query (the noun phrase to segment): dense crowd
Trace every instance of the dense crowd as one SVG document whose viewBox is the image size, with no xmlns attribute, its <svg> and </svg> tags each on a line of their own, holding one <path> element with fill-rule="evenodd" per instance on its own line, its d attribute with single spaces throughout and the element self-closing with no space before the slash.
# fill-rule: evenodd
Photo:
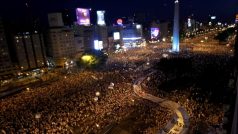
<svg viewBox="0 0 238 134">
<path fill-rule="evenodd" d="M 165 46 L 147 47 L 148 48 L 130 50 L 130 52 L 124 52 L 116 54 L 110 57 L 104 68 L 100 71 L 83 71 L 63 76 L 59 76 L 59 80 L 40 87 L 32 87 L 20 93 L 4 99 L 0 99 L 0 133 L 38 133 L 39 131 L 42 133 L 71 133 L 75 132 L 84 134 L 91 133 L 101 133 L 112 124 L 116 124 L 120 126 L 123 121 L 129 123 L 125 129 L 130 128 L 132 133 L 155 133 L 164 126 L 171 116 L 170 112 L 158 106 L 159 105 L 140 98 L 133 92 L 132 85 L 133 81 L 146 73 L 144 63 L 149 66 L 152 62 L 157 61 L 162 57 L 163 53 L 167 51 L 170 46 L 166 45 Z M 178 102 L 185 106 L 191 116 L 191 120 L 197 120 L 190 124 L 195 125 L 198 121 L 207 120 L 204 122 L 216 124 L 220 123 L 223 114 L 219 108 L 209 104 L 198 104 L 196 100 L 187 100 L 186 92 L 178 91 L 173 93 L 160 92 L 159 96 L 167 98 Z M 157 93 L 156 85 L 158 79 L 162 80 L 167 78 L 161 73 L 156 75 L 156 79 L 154 78 L 148 79 L 148 82 L 143 85 L 149 87 L 145 89 L 155 89 L 147 91 Z M 205 111 L 201 113 L 196 113 L 196 111 Z M 216 114 L 211 111 L 217 111 Z M 129 121 L 133 119 L 132 123 Z"/>
<path fill-rule="evenodd" d="M 60 76 L 58 81 L 39 87 L 33 87 L 13 96 L 0 100 L 0 105 L 1 109 L 0 114 L 0 128 L 3 133 L 35 133 L 39 132 L 46 133 L 70 133 L 74 132 L 85 133 L 99 133 L 111 124 L 116 123 L 121 124 L 119 122 L 137 114 L 133 131 L 140 133 L 148 133 L 147 128 L 154 128 L 155 131 L 164 126 L 170 116 L 170 113 L 160 108 L 155 104 L 146 102 L 138 98 L 134 93 L 132 89 L 132 83 L 138 76 L 136 68 L 148 59 L 146 58 L 136 57 L 135 55 L 140 54 L 144 57 L 150 54 L 151 50 L 147 50 L 143 53 L 140 49 L 132 50 L 133 53 L 125 56 L 125 52 L 121 65 L 119 60 L 108 61 L 107 65 L 103 71 L 84 71 L 64 76 Z M 115 58 L 116 59 L 118 55 L 121 56 L 119 53 Z M 130 57 L 126 60 L 126 56 Z M 140 61 L 141 58 L 144 61 Z"/>
<path fill-rule="evenodd" d="M 142 84 L 144 90 L 148 93 L 170 100 L 172 100 L 182 105 L 187 111 L 190 117 L 190 133 L 198 133 L 196 132 L 205 133 L 225 133 L 228 131 L 224 129 L 224 124 L 227 123 L 227 118 L 226 120 L 225 113 L 229 105 L 224 99 L 223 102 L 215 103 L 218 100 L 212 100 L 213 98 L 211 96 L 212 94 L 217 97 L 222 98 L 228 94 L 224 94 L 228 87 L 224 87 L 222 90 L 224 91 L 218 91 L 222 89 L 208 90 L 211 92 L 204 91 L 194 83 L 188 86 L 183 87 L 179 87 L 179 82 L 172 86 L 168 88 L 164 87 L 161 89 L 159 88 L 162 83 L 167 82 L 174 79 L 174 77 L 169 78 L 163 71 L 157 69 L 157 72 L 151 76 Z M 194 77 L 197 78 L 197 75 L 200 74 L 210 65 L 216 66 L 216 70 L 220 72 L 221 77 L 228 77 L 232 78 L 233 74 L 232 73 L 231 57 L 227 55 L 223 55 L 217 54 L 218 55 L 196 54 L 191 54 L 186 58 L 190 57 L 192 60 L 192 66 L 196 71 L 193 70 L 192 74 L 190 74 L 190 78 Z M 222 81 L 217 82 L 223 83 L 228 84 L 226 80 Z M 184 58 L 186 57 L 180 56 L 175 58 Z M 215 84 L 212 88 L 217 88 Z M 231 97 L 232 93 L 228 95 Z M 228 76 L 224 76 L 225 73 Z M 209 71 L 214 71 L 213 69 Z"/>
</svg>

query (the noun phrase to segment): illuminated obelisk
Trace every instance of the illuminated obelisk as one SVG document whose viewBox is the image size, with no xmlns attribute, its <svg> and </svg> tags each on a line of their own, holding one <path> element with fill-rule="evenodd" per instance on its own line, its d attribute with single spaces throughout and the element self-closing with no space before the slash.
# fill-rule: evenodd
<svg viewBox="0 0 238 134">
<path fill-rule="evenodd" d="M 175 52 L 179 52 L 179 1 L 177 0 L 175 0 L 175 4 L 174 15 L 174 19 L 173 34 L 173 38 L 172 51 Z"/>
</svg>

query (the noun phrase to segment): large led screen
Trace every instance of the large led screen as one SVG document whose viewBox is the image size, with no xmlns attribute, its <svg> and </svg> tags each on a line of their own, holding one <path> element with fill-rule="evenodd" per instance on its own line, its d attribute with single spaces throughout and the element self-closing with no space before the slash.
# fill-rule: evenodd
<svg viewBox="0 0 238 134">
<path fill-rule="evenodd" d="M 120 33 L 118 32 L 114 32 L 113 35 L 114 40 L 120 40 Z"/>
<path fill-rule="evenodd" d="M 188 27 L 191 27 L 192 25 L 191 20 L 192 19 L 188 18 Z"/>
<path fill-rule="evenodd" d="M 151 28 L 151 39 L 155 39 L 158 38 L 159 34 L 159 28 Z"/>
<path fill-rule="evenodd" d="M 105 11 L 97 11 L 97 24 L 101 26 L 107 25 L 105 23 L 105 18 L 104 17 Z"/>
<path fill-rule="evenodd" d="M 76 9 L 77 22 L 79 25 L 83 25 L 87 26 L 90 25 L 90 13 L 89 9 L 79 8 Z"/>
</svg>

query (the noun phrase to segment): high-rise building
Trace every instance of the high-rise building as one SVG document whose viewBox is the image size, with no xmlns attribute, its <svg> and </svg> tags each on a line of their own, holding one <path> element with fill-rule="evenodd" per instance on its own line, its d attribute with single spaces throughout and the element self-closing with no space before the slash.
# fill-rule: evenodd
<svg viewBox="0 0 238 134">
<path fill-rule="evenodd" d="M 187 37 L 188 36 L 192 35 L 197 32 L 201 27 L 202 29 L 202 26 L 200 26 L 200 23 L 196 21 L 197 20 L 191 18 L 190 16 L 187 20 L 186 24 L 185 22 L 185 28 L 184 26 Z"/>
<path fill-rule="evenodd" d="M 38 33 L 36 30 L 34 33 L 24 32 L 26 33 L 20 33 L 14 36 L 14 45 L 16 49 L 16 54 L 19 67 L 23 70 L 38 68 L 45 66 L 45 61 L 46 61 L 44 45 L 43 35 Z"/>
<path fill-rule="evenodd" d="M 168 37 L 169 33 L 169 22 L 164 22 L 159 24 L 160 35 L 160 39 L 164 40 L 165 42 L 167 37 Z"/>
<path fill-rule="evenodd" d="M 142 25 L 138 24 L 131 24 L 133 25 L 128 25 L 124 27 L 122 32 L 123 40 L 127 40 L 140 39 L 142 38 Z"/>
<path fill-rule="evenodd" d="M 79 36 L 75 36 L 74 38 L 75 44 L 76 53 L 80 55 L 83 53 L 84 49 L 84 38 Z"/>
<path fill-rule="evenodd" d="M 75 40 L 74 38 L 76 50 L 77 55 L 79 53 L 83 54 L 82 53 L 84 50 L 84 43 L 85 45 L 84 40 L 84 36 L 83 38 L 84 32 L 84 28 L 83 26 L 79 26 L 79 25 L 75 23 L 73 26 L 74 36 Z"/>
<path fill-rule="evenodd" d="M 7 75 L 13 73 L 13 69 L 14 71 L 12 64 L 9 53 L 8 48 L 8 47 L 4 31 L 4 29 L 1 19 L 0 22 L 0 77 L 1 75 L 0 79 L 2 79 L 2 76 Z"/>
<path fill-rule="evenodd" d="M 85 50 L 90 49 L 94 49 L 94 44 L 95 34 L 95 30 L 93 26 L 87 27 L 89 26 L 83 26 L 83 35 L 82 35 L 84 39 L 84 48 Z"/>
<path fill-rule="evenodd" d="M 95 30 L 96 38 L 97 40 L 102 42 L 102 48 L 105 49 L 108 47 L 108 30 L 106 26 L 95 26 Z"/>
<path fill-rule="evenodd" d="M 143 34 L 143 28 L 141 24 L 131 23 L 122 25 L 119 23 L 118 25 L 114 25 L 114 26 L 108 28 L 109 33 L 113 38 L 114 43 L 112 47 L 111 42 L 111 40 L 109 45 L 110 49 L 111 51 L 113 47 L 114 48 L 116 48 L 113 50 L 120 50 L 121 48 L 126 49 L 128 48 L 140 46 L 143 42 L 144 41 Z"/>
<path fill-rule="evenodd" d="M 62 13 L 52 13 L 48 14 L 48 17 L 49 27 L 63 27 L 64 25 L 62 15 Z"/>
<path fill-rule="evenodd" d="M 174 15 L 174 19 L 173 34 L 173 38 L 172 51 L 177 52 L 179 52 L 179 1 L 177 0 L 175 0 L 175 4 Z"/>
<path fill-rule="evenodd" d="M 52 16 L 50 17 L 48 17 L 49 25 L 50 27 L 47 33 L 47 37 L 46 41 L 47 45 L 47 55 L 52 58 L 56 65 L 57 66 L 59 66 L 64 67 L 67 61 L 68 61 L 74 58 L 76 54 L 77 50 L 76 50 L 74 33 L 73 29 L 64 26 L 64 25 L 61 13 L 52 13 L 47 16 Z M 58 21 L 52 21 L 52 20 L 51 18 L 55 18 L 53 20 L 56 20 Z"/>
<path fill-rule="evenodd" d="M 65 62 L 70 59 L 74 58 L 74 57 L 76 53 L 75 43 L 74 34 L 73 30 L 69 28 L 50 28 L 47 35 L 47 52 L 50 57 L 52 57 L 55 62 L 56 66 L 64 66 Z"/>
<path fill-rule="evenodd" d="M 93 27 L 95 26 L 87 26 L 75 24 L 73 28 L 75 36 L 76 37 L 78 37 L 76 38 L 82 40 L 78 42 L 84 42 L 79 44 L 76 44 L 77 46 L 83 48 L 85 50 L 90 49 L 94 49 L 94 40 L 98 40 L 97 29 L 96 27 L 98 26 Z M 79 45 L 81 44 L 84 46 L 78 46 Z"/>
</svg>

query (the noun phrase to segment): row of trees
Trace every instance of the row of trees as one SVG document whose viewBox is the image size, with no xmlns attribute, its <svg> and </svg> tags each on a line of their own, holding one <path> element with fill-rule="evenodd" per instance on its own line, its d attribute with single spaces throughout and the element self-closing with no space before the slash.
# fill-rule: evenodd
<svg viewBox="0 0 238 134">
<path fill-rule="evenodd" d="M 235 30 L 236 32 L 235 28 L 229 28 L 224 31 L 218 34 L 215 38 L 215 39 L 221 41 L 219 42 L 224 42 L 228 41 L 229 37 L 230 37 L 235 34 Z"/>
</svg>

